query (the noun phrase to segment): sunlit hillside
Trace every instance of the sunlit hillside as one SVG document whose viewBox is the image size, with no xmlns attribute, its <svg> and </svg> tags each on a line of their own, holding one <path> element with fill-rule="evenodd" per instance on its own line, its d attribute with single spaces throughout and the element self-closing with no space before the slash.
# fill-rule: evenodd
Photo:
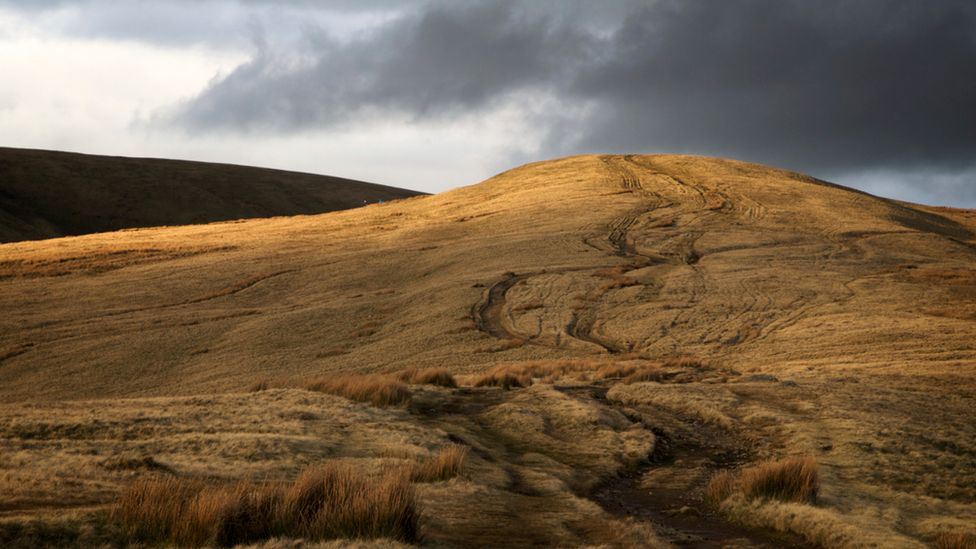
<svg viewBox="0 0 976 549">
<path fill-rule="evenodd" d="M 0 245 L 0 492 L 1 542 L 85 543 L 124 536 L 109 516 L 117 497 L 133 479 L 162 474 L 195 479 L 292 478 L 310 464 L 339 460 L 369 473 L 425 461 L 454 443 L 468 449 L 463 474 L 416 484 L 422 535 L 395 542 L 449 545 L 666 546 L 694 541 L 708 547 L 785 545 L 923 547 L 947 535 L 976 530 L 976 266 L 976 212 L 895 202 L 783 170 L 735 161 L 689 156 L 603 156 L 574 157 L 522 166 L 470 187 L 326 214 L 132 230 Z M 770 492 L 751 477 L 771 474 L 750 466 L 791 457 L 809 458 L 818 472 L 813 491 Z M 338 374 L 402 384 L 403 395 L 369 403 L 335 381 Z M 445 369 L 454 382 L 428 386 L 404 369 Z M 727 489 L 712 480 L 726 474 Z"/>
</svg>

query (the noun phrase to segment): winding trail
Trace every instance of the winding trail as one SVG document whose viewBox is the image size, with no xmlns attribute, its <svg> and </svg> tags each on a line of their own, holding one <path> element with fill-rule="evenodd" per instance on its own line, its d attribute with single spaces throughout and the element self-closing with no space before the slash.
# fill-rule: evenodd
<svg viewBox="0 0 976 549">
<path fill-rule="evenodd" d="M 705 508 L 700 496 L 710 476 L 707 472 L 740 465 L 749 461 L 749 454 L 730 433 L 704 427 L 692 418 L 672 417 L 682 427 L 683 435 L 675 438 L 655 430 L 658 441 L 655 452 L 644 465 L 629 474 L 610 479 L 585 496 L 597 503 L 609 514 L 651 523 L 658 534 L 677 546 L 718 548 L 730 545 L 760 547 L 807 546 L 798 538 L 769 531 L 749 529 L 730 523 L 721 516 Z M 626 264 L 591 265 L 519 274 L 509 273 L 488 287 L 481 300 L 472 307 L 471 315 L 479 330 L 495 338 L 519 340 L 539 345 L 545 344 L 510 329 L 511 309 L 507 293 L 519 283 L 527 283 L 537 276 L 580 271 L 595 273 L 601 269 L 616 268 L 621 276 L 648 266 L 665 263 L 690 269 L 689 303 L 694 304 L 706 290 L 704 274 L 697 264 L 702 256 L 694 246 L 704 231 L 691 229 L 664 240 L 658 256 L 642 254 L 629 232 L 641 224 L 654 211 L 676 207 L 674 203 L 644 189 L 629 157 L 606 157 L 604 161 L 612 181 L 618 182 L 626 192 L 639 194 L 645 204 L 609 222 L 602 234 L 583 236 L 583 243 L 610 256 L 627 260 Z M 586 306 L 573 311 L 563 335 L 596 346 L 610 355 L 632 352 L 635 343 L 624 344 L 596 334 L 599 302 L 610 289 L 604 289 Z M 694 204 L 706 213 L 693 212 L 692 226 L 711 211 L 735 209 L 735 202 L 724 195 L 713 201 L 702 190 L 675 177 L 662 175 L 669 182 L 693 197 Z M 627 409 L 606 398 L 607 386 L 556 387 L 576 399 L 585 399 L 627 414 Z M 651 491 L 641 485 L 644 476 L 651 472 L 673 479 Z M 766 213 L 760 204 L 752 203 L 738 212 L 757 219 Z M 747 292 L 753 306 L 765 297 L 756 293 Z M 739 311 L 727 323 L 733 322 L 748 311 Z M 498 402 L 484 405 L 467 404 L 480 410 Z M 690 212 L 677 212 L 673 215 L 686 215 Z"/>
</svg>

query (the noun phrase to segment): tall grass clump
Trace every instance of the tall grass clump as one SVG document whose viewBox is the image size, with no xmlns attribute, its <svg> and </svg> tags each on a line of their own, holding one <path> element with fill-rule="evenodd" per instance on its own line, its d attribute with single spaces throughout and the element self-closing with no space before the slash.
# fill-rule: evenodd
<svg viewBox="0 0 976 549">
<path fill-rule="evenodd" d="M 659 382 L 663 381 L 669 377 L 667 372 L 657 366 L 645 366 L 637 369 L 623 378 L 622 383 L 629 384 L 643 382 Z"/>
<path fill-rule="evenodd" d="M 936 537 L 935 542 L 935 546 L 939 549 L 976 549 L 976 533 L 956 532 L 945 532 Z"/>
<path fill-rule="evenodd" d="M 446 368 L 427 368 L 423 369 L 411 368 L 400 372 L 397 377 L 400 381 L 410 384 L 422 384 L 438 386 L 450 388 L 457 388 L 458 384 L 452 374 Z"/>
<path fill-rule="evenodd" d="M 706 504 L 713 509 L 717 509 L 721 503 L 730 497 L 736 488 L 736 476 L 732 471 L 724 470 L 715 474 L 710 480 L 705 489 L 704 498 Z"/>
<path fill-rule="evenodd" d="M 812 457 L 792 457 L 776 461 L 771 461 L 741 470 L 739 477 L 740 488 L 747 499 L 770 499 L 812 503 L 816 501 L 819 487 L 818 465 Z"/>
<path fill-rule="evenodd" d="M 133 541 L 194 547 L 209 546 L 229 546 L 282 536 L 315 540 L 349 538 L 390 538 L 409 543 L 419 539 L 420 514 L 415 495 L 406 471 L 396 471 L 376 480 L 347 465 L 328 464 L 307 469 L 292 483 L 218 483 L 168 477 L 160 477 L 136 481 L 122 494 L 113 512 L 114 518 Z"/>
<path fill-rule="evenodd" d="M 443 448 L 433 456 L 415 465 L 411 472 L 411 480 L 418 482 L 433 482 L 445 480 L 456 477 L 462 473 L 463 467 L 469 448 L 460 444 L 452 444 Z"/>
<path fill-rule="evenodd" d="M 474 387 L 500 387 L 506 390 L 513 388 L 522 388 L 532 385 L 532 377 L 526 374 L 519 374 L 508 372 L 488 372 L 474 382 Z"/>
<path fill-rule="evenodd" d="M 410 391 L 404 383 L 392 377 L 374 374 L 349 374 L 326 378 L 321 378 L 305 384 L 305 389 L 341 396 L 353 400 L 369 403 L 375 406 L 392 406 L 404 403 L 410 399 L 411 395 Z"/>
</svg>

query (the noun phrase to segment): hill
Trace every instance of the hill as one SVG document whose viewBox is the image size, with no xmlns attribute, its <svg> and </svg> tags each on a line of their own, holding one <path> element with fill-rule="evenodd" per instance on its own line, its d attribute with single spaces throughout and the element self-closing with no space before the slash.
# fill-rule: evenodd
<svg viewBox="0 0 976 549">
<path fill-rule="evenodd" d="M 414 196 L 417 192 L 341 178 L 233 165 L 159 159 L 111 157 L 38 150 L 0 148 L 0 242 L 31 240 L 118 230 L 125 228 L 195 224 L 235 219 L 321 213 L 352 208 L 368 203 Z"/>
<path fill-rule="evenodd" d="M 691 156 L 602 156 L 582 156 L 526 165 L 464 189 L 323 215 L 126 231 L 0 246 L 0 394 L 5 402 L 0 433 L 26 471 L 7 477 L 13 513 L 63 506 L 63 494 L 39 472 L 59 467 L 90 471 L 74 506 L 105 506 L 131 472 L 106 472 L 88 452 L 141 453 L 186 475 L 295 473 L 300 464 L 338 458 L 387 467 L 390 459 L 419 459 L 451 441 L 470 447 L 468 476 L 420 489 L 430 541 L 446 544 L 667 546 L 684 538 L 719 544 L 921 547 L 940 536 L 976 530 L 976 428 L 970 420 L 976 401 L 976 213 L 886 200 L 788 171 L 735 161 Z M 724 469 L 744 473 L 762 460 L 809 455 L 820 464 L 817 502 L 755 499 L 735 492 L 706 509 L 708 479 Z M 394 373 L 409 368 L 446 368 L 465 386 L 459 389 L 413 387 L 410 404 L 381 409 L 315 393 L 339 373 Z M 487 373 L 534 385 L 510 391 L 470 387 Z M 201 425 L 199 409 L 223 418 Z M 56 466 L 43 447 L 64 455 Z"/>
</svg>

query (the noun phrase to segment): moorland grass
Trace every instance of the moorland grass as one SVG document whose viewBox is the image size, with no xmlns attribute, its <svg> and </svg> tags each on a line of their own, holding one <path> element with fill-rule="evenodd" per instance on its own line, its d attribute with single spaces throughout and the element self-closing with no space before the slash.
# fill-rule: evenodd
<svg viewBox="0 0 976 549">
<path fill-rule="evenodd" d="M 121 496 L 113 512 L 113 517 L 134 541 L 153 543 L 169 543 L 181 546 L 229 546 L 282 536 L 315 540 L 348 538 L 357 539 L 388 538 L 408 542 L 419 540 L 420 514 L 418 504 L 407 471 L 395 471 L 379 478 L 372 478 L 348 465 L 331 463 L 307 468 L 294 482 L 256 483 L 245 481 L 229 483 L 180 478 L 171 476 L 140 479 L 132 483 Z"/>
<path fill-rule="evenodd" d="M 807 456 L 796 456 L 774 461 L 768 461 L 744 468 L 736 474 L 727 470 L 716 473 L 711 479 L 705 490 L 705 502 L 716 508 L 737 491 L 748 500 L 775 500 L 787 502 L 815 503 L 819 489 L 819 479 L 818 466 L 814 458 Z"/>
<path fill-rule="evenodd" d="M 463 467 L 469 448 L 460 444 L 452 444 L 443 448 L 429 458 L 415 465 L 411 472 L 411 480 L 418 482 L 433 482 L 445 480 L 456 477 L 462 473 Z"/>
<path fill-rule="evenodd" d="M 431 385 L 452 388 L 456 388 L 458 385 L 453 375 L 446 368 L 426 368 L 422 369 L 412 368 L 401 371 L 397 376 L 400 381 L 410 384 Z"/>
<path fill-rule="evenodd" d="M 390 376 L 375 374 L 347 374 L 327 378 L 323 377 L 305 384 L 305 389 L 331 394 L 381 407 L 398 405 L 407 402 L 411 397 L 411 393 L 408 387 L 402 382 Z"/>
</svg>

